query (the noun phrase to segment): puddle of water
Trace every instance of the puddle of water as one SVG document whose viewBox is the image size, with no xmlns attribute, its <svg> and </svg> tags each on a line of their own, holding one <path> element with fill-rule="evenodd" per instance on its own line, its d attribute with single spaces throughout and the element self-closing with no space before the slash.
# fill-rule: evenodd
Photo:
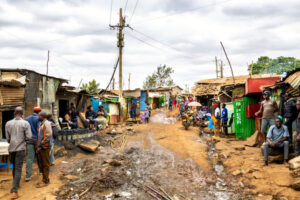
<svg viewBox="0 0 300 200">
<path fill-rule="evenodd" d="M 156 115 L 151 116 L 150 121 L 151 122 L 157 124 L 166 124 L 164 125 L 171 124 L 175 124 L 177 122 L 177 118 L 175 117 L 167 117 L 166 114 L 168 111 L 166 110 L 162 110 L 155 114 Z"/>
</svg>

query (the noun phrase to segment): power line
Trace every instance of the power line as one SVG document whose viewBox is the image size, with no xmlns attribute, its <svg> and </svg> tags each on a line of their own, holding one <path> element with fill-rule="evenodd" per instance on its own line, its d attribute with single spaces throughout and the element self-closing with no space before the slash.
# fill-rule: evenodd
<svg viewBox="0 0 300 200">
<path fill-rule="evenodd" d="M 165 43 L 151 37 L 141 32 L 136 30 L 137 29 L 133 29 L 133 31 L 134 31 L 154 41 L 171 49 L 175 51 L 185 57 L 189 58 L 193 58 L 195 57 L 186 55 L 186 53 L 181 51 L 180 50 L 173 47 L 168 44 Z"/>
<path fill-rule="evenodd" d="M 116 63 L 117 64 L 115 64 L 113 72 L 110 80 L 107 86 L 102 94 L 104 95 L 111 83 L 113 79 L 118 65 L 119 61 L 119 56 Z"/>
<path fill-rule="evenodd" d="M 124 9 L 124 16 L 126 14 L 127 4 L 128 4 L 128 0 L 126 0 L 125 6 Z"/>
<path fill-rule="evenodd" d="M 111 25 L 112 14 L 113 0 L 111 0 L 110 14 L 110 22 L 109 22 Z"/>
<path fill-rule="evenodd" d="M 164 50 L 147 42 L 137 37 L 136 37 L 131 34 L 127 32 L 127 36 L 128 35 L 133 38 L 147 45 L 152 47 L 153 48 L 158 49 L 162 51 L 164 51 Z"/>
<path fill-rule="evenodd" d="M 129 21 L 129 25 L 135 13 L 139 0 L 136 0 L 136 3 L 131 17 Z"/>
<path fill-rule="evenodd" d="M 181 12 L 179 13 L 175 13 L 167 15 L 160 16 L 156 17 L 143 20 L 136 23 L 136 25 L 139 24 L 144 23 L 146 21 L 150 21 L 157 20 L 159 19 L 168 17 L 182 14 L 189 12 L 198 10 L 203 8 L 216 6 L 217 5 L 223 4 L 234 0 L 227 0 L 225 1 L 221 1 L 216 3 L 210 4 L 205 5 L 200 7 L 194 8 L 189 9 Z"/>
</svg>

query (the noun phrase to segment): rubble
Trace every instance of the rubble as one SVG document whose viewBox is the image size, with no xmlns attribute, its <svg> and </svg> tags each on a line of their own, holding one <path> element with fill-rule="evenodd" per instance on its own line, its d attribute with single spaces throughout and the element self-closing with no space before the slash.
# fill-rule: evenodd
<svg viewBox="0 0 300 200">
<path fill-rule="evenodd" d="M 89 140 L 91 141 L 79 143 L 78 146 L 84 150 L 91 152 L 95 152 L 98 148 L 100 144 L 100 142 L 96 140 Z"/>
</svg>

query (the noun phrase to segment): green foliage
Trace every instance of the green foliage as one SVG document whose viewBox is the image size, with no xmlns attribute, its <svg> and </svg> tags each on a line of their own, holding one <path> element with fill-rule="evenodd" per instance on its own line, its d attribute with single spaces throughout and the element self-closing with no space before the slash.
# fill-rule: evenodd
<svg viewBox="0 0 300 200">
<path fill-rule="evenodd" d="M 99 89 L 100 83 L 97 83 L 95 79 L 94 79 L 88 83 L 83 83 L 81 87 L 81 89 L 86 90 L 88 93 L 93 94 L 97 93 L 101 90 Z"/>
<path fill-rule="evenodd" d="M 150 75 L 147 76 L 145 82 L 144 80 L 143 87 L 144 89 L 148 89 L 152 88 L 161 87 L 174 86 L 174 82 L 172 78 L 171 79 L 171 74 L 175 72 L 174 71 L 171 67 L 167 67 L 166 65 L 160 65 L 162 66 L 158 66 L 155 72 Z"/>
<path fill-rule="evenodd" d="M 275 59 L 272 59 L 266 56 L 261 56 L 257 61 L 256 63 L 253 63 L 253 74 L 261 74 L 265 73 L 278 74 L 282 74 L 283 72 L 287 72 L 292 70 L 296 67 L 300 67 L 300 60 L 298 60 L 293 57 L 285 57 L 281 56 Z M 251 71 L 251 65 L 249 65 L 248 68 L 249 71 Z"/>
</svg>

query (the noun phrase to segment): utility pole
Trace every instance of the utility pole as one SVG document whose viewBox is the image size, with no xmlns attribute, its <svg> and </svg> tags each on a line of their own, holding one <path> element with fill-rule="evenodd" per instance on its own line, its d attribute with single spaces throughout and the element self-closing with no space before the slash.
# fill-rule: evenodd
<svg viewBox="0 0 300 200">
<path fill-rule="evenodd" d="M 123 29 L 127 27 L 131 28 L 130 27 L 129 25 L 125 23 L 125 18 L 123 18 L 122 12 L 122 8 L 120 8 L 119 19 L 119 24 L 115 25 L 109 25 L 111 29 L 115 29 L 117 28 L 119 32 L 118 33 L 117 35 L 118 39 L 117 47 L 119 48 L 119 93 L 120 111 L 120 119 L 123 120 L 123 111 L 125 108 L 125 101 L 123 101 L 123 96 L 122 94 L 123 90 L 122 67 L 122 50 L 124 46 L 124 38 Z"/>
<path fill-rule="evenodd" d="M 224 52 L 228 62 L 231 69 L 232 74 L 233 82 L 235 85 L 235 80 L 232 66 L 231 65 L 230 61 L 226 52 L 225 48 L 220 40 L 220 43 Z"/>
<path fill-rule="evenodd" d="M 219 73 L 218 68 L 218 60 L 216 55 L 215 57 L 216 71 L 216 78 L 219 78 L 218 71 Z"/>
<path fill-rule="evenodd" d="M 113 77 L 112 89 L 114 90 L 115 88 L 115 78 Z"/>
<path fill-rule="evenodd" d="M 265 71 L 267 71 L 264 73 L 268 74 L 269 72 L 269 58 L 267 64 L 266 62 L 266 67 Z"/>
<path fill-rule="evenodd" d="M 49 61 L 50 51 L 48 49 L 47 60 L 47 66 L 46 64 L 47 68 L 46 71 L 46 75 L 48 75 L 48 67 Z"/>
<path fill-rule="evenodd" d="M 296 63 L 297 61 L 295 56 L 294 61 L 294 69 L 298 68 L 295 66 L 297 66 Z"/>
<path fill-rule="evenodd" d="M 131 73 L 129 73 L 128 84 L 128 90 L 130 90 L 130 79 Z"/>
<path fill-rule="evenodd" d="M 251 68 L 251 72 L 250 76 L 252 79 L 253 71 L 253 59 L 252 61 Z"/>
<path fill-rule="evenodd" d="M 223 61 L 221 59 L 221 64 L 220 68 L 221 78 L 224 78 L 223 73 Z"/>
</svg>

